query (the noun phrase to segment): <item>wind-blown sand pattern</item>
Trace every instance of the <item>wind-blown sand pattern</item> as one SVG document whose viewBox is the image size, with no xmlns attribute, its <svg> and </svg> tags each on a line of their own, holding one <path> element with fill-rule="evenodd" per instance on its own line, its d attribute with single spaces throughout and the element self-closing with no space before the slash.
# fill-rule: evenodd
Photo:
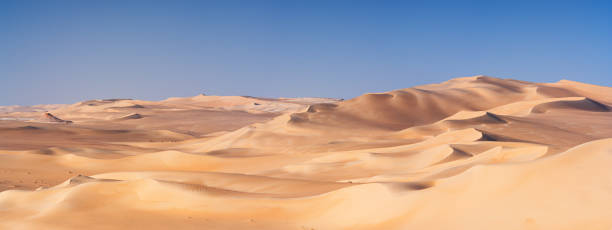
<svg viewBox="0 0 612 230">
<path fill-rule="evenodd" d="M 271 99 L 250 97 L 204 96 L 173 98 L 156 102 L 124 99 L 94 100 L 68 105 L 2 108 L 0 116 L 0 219 L 0 229 L 612 229 L 612 88 L 564 80 L 554 83 L 536 83 L 482 76 L 476 76 L 382 93 L 370 93 L 345 101 L 320 98 L 291 98 Z"/>
</svg>

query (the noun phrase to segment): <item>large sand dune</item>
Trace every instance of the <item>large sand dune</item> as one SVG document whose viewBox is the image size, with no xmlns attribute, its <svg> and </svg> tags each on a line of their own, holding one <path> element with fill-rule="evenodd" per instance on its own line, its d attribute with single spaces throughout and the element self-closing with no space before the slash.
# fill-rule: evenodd
<svg viewBox="0 0 612 230">
<path fill-rule="evenodd" d="M 483 76 L 456 78 L 442 83 L 378 93 L 370 93 L 345 101 L 320 98 L 283 98 L 277 99 L 233 96 L 200 96 L 153 101 L 118 99 L 85 101 L 70 105 L 0 108 L 0 188 L 0 229 L 612 229 L 612 88 L 564 80 L 554 83 L 536 83 Z"/>
</svg>

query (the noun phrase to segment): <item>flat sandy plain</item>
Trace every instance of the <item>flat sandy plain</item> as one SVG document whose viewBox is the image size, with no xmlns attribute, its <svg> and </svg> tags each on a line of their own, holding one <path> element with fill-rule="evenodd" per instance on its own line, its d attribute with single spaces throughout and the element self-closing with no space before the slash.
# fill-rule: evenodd
<svg viewBox="0 0 612 230">
<path fill-rule="evenodd" d="M 380 93 L 370 93 L 348 100 L 317 98 L 264 98 L 233 96 L 200 96 L 153 101 L 119 99 L 86 101 L 70 105 L 0 106 L 0 229 L 413 229 L 612 229 L 612 88 L 564 80 L 554 83 L 536 83 L 483 76 L 456 78 L 439 84 L 426 85 Z"/>
</svg>

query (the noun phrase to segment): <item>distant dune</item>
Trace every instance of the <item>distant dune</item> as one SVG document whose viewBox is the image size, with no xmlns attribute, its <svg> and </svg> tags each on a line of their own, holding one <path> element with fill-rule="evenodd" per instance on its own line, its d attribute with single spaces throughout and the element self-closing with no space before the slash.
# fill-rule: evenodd
<svg viewBox="0 0 612 230">
<path fill-rule="evenodd" d="M 64 120 L 59 118 L 48 112 L 44 112 L 40 118 L 40 121 L 43 122 L 60 123 L 72 123 L 72 121 Z"/>
<path fill-rule="evenodd" d="M 141 115 L 137 113 L 132 113 L 127 115 L 126 115 L 116 119 L 119 120 L 125 120 L 140 119 L 144 117 L 144 116 Z"/>
<path fill-rule="evenodd" d="M 612 229 L 612 172 L 612 88 L 564 80 L 553 83 L 538 83 L 482 76 L 451 79 L 445 82 L 379 93 L 370 93 L 348 100 L 321 98 L 262 98 L 242 96 L 199 96 L 153 101 L 122 99 L 93 100 L 67 105 L 25 109 L 20 107 L 0 108 L 0 149 L 0 229 L 551 229 Z M 42 116 L 39 108 L 49 108 Z"/>
</svg>

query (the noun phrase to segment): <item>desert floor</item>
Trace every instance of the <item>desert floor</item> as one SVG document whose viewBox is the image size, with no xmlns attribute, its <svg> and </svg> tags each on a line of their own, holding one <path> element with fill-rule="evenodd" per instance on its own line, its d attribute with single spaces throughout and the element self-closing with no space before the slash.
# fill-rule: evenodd
<svg viewBox="0 0 612 230">
<path fill-rule="evenodd" d="M 85 101 L 70 105 L 0 106 L 0 229 L 552 229 L 612 229 L 612 88 L 564 80 L 554 83 L 536 83 L 481 76 L 454 79 L 438 84 L 426 85 L 380 93 L 370 93 L 348 100 L 317 98 L 264 98 L 233 96 L 200 96 L 153 101 L 118 99 Z"/>
</svg>

